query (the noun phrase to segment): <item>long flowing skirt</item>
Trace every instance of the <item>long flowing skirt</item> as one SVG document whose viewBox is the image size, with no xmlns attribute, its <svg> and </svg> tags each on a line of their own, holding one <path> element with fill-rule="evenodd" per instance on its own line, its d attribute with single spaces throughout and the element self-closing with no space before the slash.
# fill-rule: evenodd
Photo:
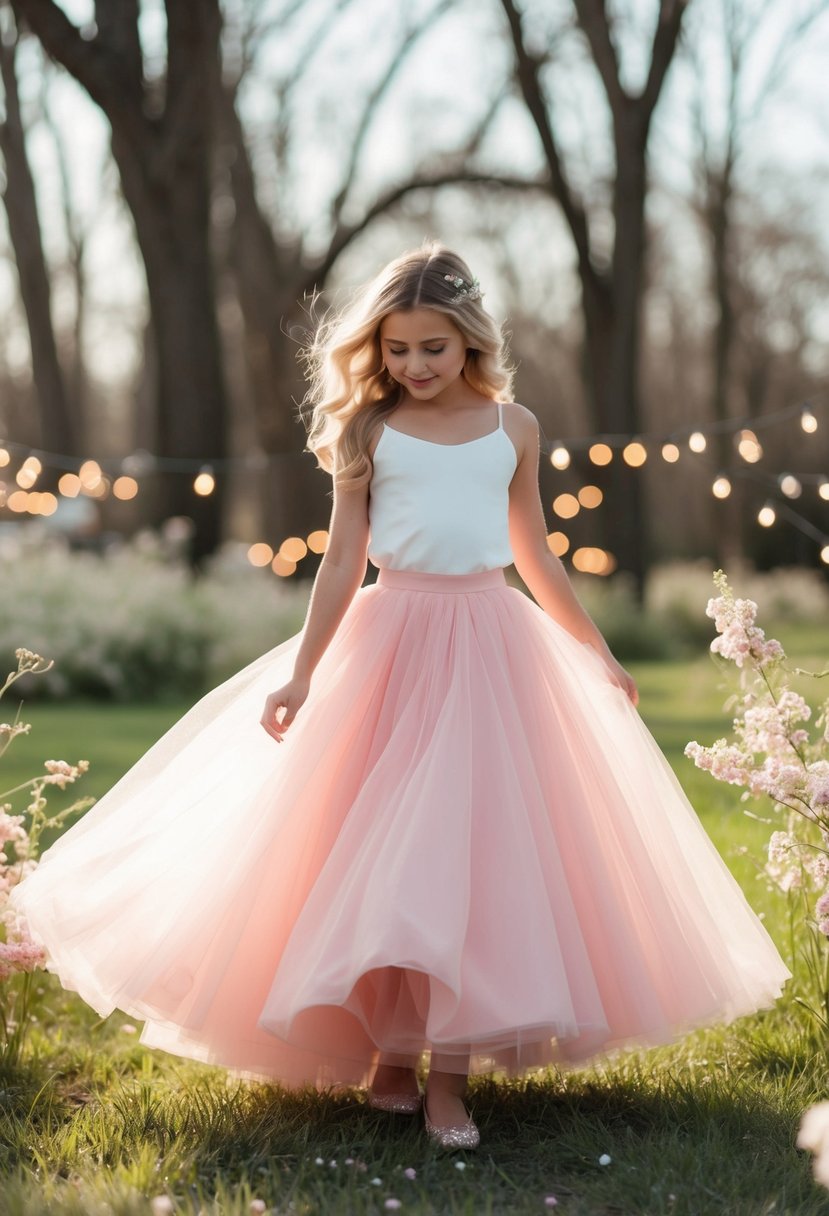
<svg viewBox="0 0 829 1216">
<path fill-rule="evenodd" d="M 145 1022 L 142 1043 L 288 1084 L 366 1083 L 377 1057 L 406 1064 L 439 1051 L 443 1068 L 512 1074 L 555 1061 L 579 1061 L 615 1046 L 666 1042 L 698 1025 L 735 1018 L 773 1004 L 790 973 L 702 826 L 649 732 L 592 647 L 575 639 L 496 570 L 479 574 L 439 575 L 384 570 L 356 594 L 312 678 L 310 695 L 279 745 L 259 725 L 266 695 L 289 679 L 301 635 L 279 644 L 202 699 L 52 848 L 12 896 L 61 981 L 105 1016 L 116 1007 Z"/>
</svg>

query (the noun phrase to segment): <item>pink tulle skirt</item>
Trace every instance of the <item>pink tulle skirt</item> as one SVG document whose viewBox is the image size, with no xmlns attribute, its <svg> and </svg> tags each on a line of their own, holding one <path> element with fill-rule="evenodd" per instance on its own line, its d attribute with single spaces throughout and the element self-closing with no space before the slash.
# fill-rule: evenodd
<svg viewBox="0 0 829 1216">
<path fill-rule="evenodd" d="M 377 1059 L 410 1064 L 437 1052 L 444 1070 L 515 1073 L 556 1061 L 580 1061 L 614 1046 L 663 1043 L 700 1024 L 730 1019 L 773 1004 L 790 973 L 699 821 L 646 727 L 593 648 L 576 640 L 496 570 L 464 576 L 387 571 L 358 591 L 314 674 L 308 699 L 279 745 L 259 725 L 266 695 L 289 679 L 301 635 L 280 644 L 200 700 L 50 851 L 12 897 L 63 983 L 105 1016 L 116 1007 L 145 1022 L 142 1043 L 288 1084 L 366 1083 Z"/>
</svg>

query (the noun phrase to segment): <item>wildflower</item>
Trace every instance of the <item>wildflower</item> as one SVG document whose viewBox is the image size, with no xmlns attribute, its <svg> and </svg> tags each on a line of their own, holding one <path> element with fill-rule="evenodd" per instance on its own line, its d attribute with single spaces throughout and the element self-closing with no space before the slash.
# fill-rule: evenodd
<svg viewBox="0 0 829 1216">
<path fill-rule="evenodd" d="M 375 1177 L 370 1180 L 370 1184 L 374 1186 L 382 1186 L 382 1181 L 379 1177 Z"/>
<path fill-rule="evenodd" d="M 258 1199 L 252 1199 L 249 1210 L 252 1216 L 259 1216 L 267 1210 L 267 1206 L 264 1200 Z"/>
<path fill-rule="evenodd" d="M 121 1032 L 130 1035 L 137 1033 L 137 1029 L 135 1025 L 128 1023 L 126 1023 L 121 1026 Z"/>
<path fill-rule="evenodd" d="M 801 1117 L 796 1143 L 797 1148 L 806 1149 L 816 1155 L 812 1166 L 815 1179 L 825 1187 L 829 1187 L 829 1101 L 822 1101 L 807 1109 Z"/>
<path fill-rule="evenodd" d="M 464 1171 L 466 1168 L 466 1163 L 463 1161 L 455 1161 L 455 1168 L 460 1171 Z"/>
<path fill-rule="evenodd" d="M 165 1195 L 155 1196 L 151 1201 L 151 1208 L 152 1216 L 168 1216 L 175 1211 L 173 1203 L 169 1197 Z"/>
<path fill-rule="evenodd" d="M 546 1196 L 544 1200 L 545 1207 L 552 1208 L 558 1206 L 558 1201 L 556 1196 L 551 1194 Z"/>
<path fill-rule="evenodd" d="M 403 1171 L 404 1177 L 410 1180 L 414 1180 L 416 1177 L 416 1170 L 412 1167 L 408 1167 Z"/>
<path fill-rule="evenodd" d="M 610 1154 L 604 1153 L 598 1157 L 598 1163 L 602 1166 L 606 1166 L 610 1164 L 612 1160 Z"/>
<path fill-rule="evenodd" d="M 318 1165 L 322 1165 L 324 1164 L 324 1160 L 323 1158 L 319 1156 L 315 1158 L 315 1164 Z"/>
<path fill-rule="evenodd" d="M 392 1197 L 385 1200 L 384 1207 L 388 1210 L 398 1210 L 402 1208 L 402 1203 L 399 1199 Z"/>
</svg>

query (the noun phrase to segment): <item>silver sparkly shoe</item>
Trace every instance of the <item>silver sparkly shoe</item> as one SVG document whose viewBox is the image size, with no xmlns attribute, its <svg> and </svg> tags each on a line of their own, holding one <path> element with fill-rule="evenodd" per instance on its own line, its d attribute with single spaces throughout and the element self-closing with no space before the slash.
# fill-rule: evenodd
<svg viewBox="0 0 829 1216">
<path fill-rule="evenodd" d="M 463 1123 L 440 1127 L 433 1124 L 429 1117 L 426 1102 L 426 1097 L 424 1093 L 422 1106 L 424 1118 L 425 1129 L 430 1142 L 438 1147 L 446 1149 L 469 1149 L 478 1147 L 480 1140 L 479 1131 L 471 1116 Z"/>
<path fill-rule="evenodd" d="M 401 1094 L 375 1094 L 369 1091 L 368 1098 L 368 1103 L 372 1108 L 390 1113 L 407 1114 L 415 1114 L 420 1111 L 422 1100 L 422 1094 L 411 1095 Z"/>
</svg>

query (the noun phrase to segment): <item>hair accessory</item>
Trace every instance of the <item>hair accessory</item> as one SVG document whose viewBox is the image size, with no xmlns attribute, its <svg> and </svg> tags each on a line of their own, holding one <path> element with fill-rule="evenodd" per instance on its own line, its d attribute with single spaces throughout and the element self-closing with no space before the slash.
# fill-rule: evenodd
<svg viewBox="0 0 829 1216">
<path fill-rule="evenodd" d="M 452 303 L 457 303 L 463 300 L 477 300 L 481 298 L 483 293 L 481 292 L 478 279 L 474 278 L 471 283 L 467 283 L 465 279 L 460 276 L 449 274 L 444 275 L 445 280 L 452 283 L 457 290 L 457 294 L 451 300 Z"/>
</svg>

